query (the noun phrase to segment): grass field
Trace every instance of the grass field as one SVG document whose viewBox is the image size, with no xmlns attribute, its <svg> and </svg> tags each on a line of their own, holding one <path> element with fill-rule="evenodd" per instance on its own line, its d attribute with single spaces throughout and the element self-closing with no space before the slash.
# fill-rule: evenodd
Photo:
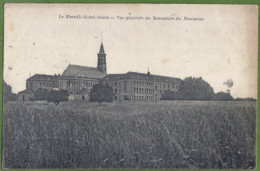
<svg viewBox="0 0 260 171">
<path fill-rule="evenodd" d="M 255 153 L 256 141 L 256 102 L 221 102 L 162 101 L 158 102 L 142 103 L 127 102 L 106 104 L 100 107 L 96 104 L 83 102 L 73 102 L 63 103 L 58 106 L 41 102 L 10 102 L 4 105 L 3 128 L 3 168 L 10 168 L 227 168 L 240 169 L 254 168 L 256 159 Z"/>
</svg>

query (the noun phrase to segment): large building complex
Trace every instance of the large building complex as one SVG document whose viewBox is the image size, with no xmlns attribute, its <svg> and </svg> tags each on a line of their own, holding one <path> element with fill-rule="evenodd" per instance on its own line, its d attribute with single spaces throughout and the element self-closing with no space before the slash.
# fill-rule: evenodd
<svg viewBox="0 0 260 171">
<path fill-rule="evenodd" d="M 109 84 L 113 89 L 114 95 L 114 100 L 160 100 L 165 90 L 178 91 L 182 80 L 178 78 L 168 77 L 163 76 L 153 75 L 149 72 L 146 74 L 135 72 L 129 72 L 125 74 L 111 74 L 107 75 L 106 56 L 105 50 L 102 42 L 100 48 L 98 55 L 98 60 L 96 68 L 76 65 L 68 65 L 68 66 L 61 75 L 50 75 L 36 74 L 26 80 L 26 90 L 19 92 L 19 100 L 30 100 L 36 90 L 40 88 L 44 89 L 53 90 L 53 89 L 58 90 L 62 89 L 68 91 L 70 95 L 69 98 L 71 100 L 84 100 L 89 98 L 89 93 L 91 88 L 96 84 L 100 82 L 105 84 Z"/>
<path fill-rule="evenodd" d="M 181 79 L 176 78 L 153 75 L 148 72 L 147 74 L 140 73 L 136 72 L 129 72 L 125 74 L 110 74 L 101 80 L 103 82 L 109 84 L 109 86 L 113 88 L 114 94 L 114 100 L 160 100 L 165 90 L 178 91 L 181 83 Z"/>
</svg>

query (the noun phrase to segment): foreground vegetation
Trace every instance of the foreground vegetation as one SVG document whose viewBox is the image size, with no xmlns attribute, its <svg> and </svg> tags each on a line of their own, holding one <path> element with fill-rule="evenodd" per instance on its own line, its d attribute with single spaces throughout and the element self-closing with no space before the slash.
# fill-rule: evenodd
<svg viewBox="0 0 260 171">
<path fill-rule="evenodd" d="M 8 168 L 234 168 L 255 168 L 256 114 L 256 102 L 219 102 L 165 101 L 145 103 L 136 103 L 132 102 L 122 103 L 114 103 L 101 106 L 92 103 L 71 101 L 57 106 L 53 104 L 40 102 L 10 102 L 4 105 L 3 132 L 3 167 Z"/>
</svg>

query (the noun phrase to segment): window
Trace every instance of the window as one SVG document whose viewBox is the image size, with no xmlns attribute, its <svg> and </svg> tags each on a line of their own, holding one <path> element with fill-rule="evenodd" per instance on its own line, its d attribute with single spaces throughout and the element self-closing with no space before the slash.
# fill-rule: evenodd
<svg viewBox="0 0 260 171">
<path fill-rule="evenodd" d="M 157 90 L 157 86 L 155 86 L 155 90 Z"/>
<path fill-rule="evenodd" d="M 32 82 L 28 85 L 30 85 L 30 89 L 33 89 L 33 83 Z"/>
<path fill-rule="evenodd" d="M 117 82 L 115 82 L 114 85 L 117 86 Z"/>
<path fill-rule="evenodd" d="M 127 90 L 127 81 L 124 81 L 124 91 L 126 94 Z"/>
<path fill-rule="evenodd" d="M 115 94 L 117 93 L 117 89 L 114 90 Z"/>
<path fill-rule="evenodd" d="M 117 96 L 115 96 L 115 100 L 117 100 Z"/>
</svg>

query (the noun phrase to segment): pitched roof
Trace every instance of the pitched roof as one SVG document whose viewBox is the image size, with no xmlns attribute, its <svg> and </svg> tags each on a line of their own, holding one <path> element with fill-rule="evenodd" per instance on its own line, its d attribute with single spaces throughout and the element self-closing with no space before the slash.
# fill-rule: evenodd
<svg viewBox="0 0 260 171">
<path fill-rule="evenodd" d="M 180 78 L 170 77 L 156 75 L 140 73 L 136 72 L 129 72 L 125 74 L 110 74 L 106 76 L 103 80 L 109 80 L 124 79 L 128 79 L 145 80 L 150 81 L 165 82 L 176 83 L 180 83 L 182 80 Z"/>
<path fill-rule="evenodd" d="M 107 75 L 107 76 L 102 79 L 104 80 L 110 80 L 123 79 L 125 75 L 126 74 L 111 74 Z"/>
<path fill-rule="evenodd" d="M 58 81 L 58 80 L 60 76 L 56 75 L 50 75 L 40 74 L 36 74 L 31 77 L 26 80 L 29 81 Z"/>
<path fill-rule="evenodd" d="M 70 64 L 64 71 L 62 75 L 63 76 L 75 76 L 94 78 L 98 78 L 100 79 L 105 77 L 107 75 L 96 68 L 92 67 L 81 66 L 77 65 L 72 65 Z"/>
</svg>

